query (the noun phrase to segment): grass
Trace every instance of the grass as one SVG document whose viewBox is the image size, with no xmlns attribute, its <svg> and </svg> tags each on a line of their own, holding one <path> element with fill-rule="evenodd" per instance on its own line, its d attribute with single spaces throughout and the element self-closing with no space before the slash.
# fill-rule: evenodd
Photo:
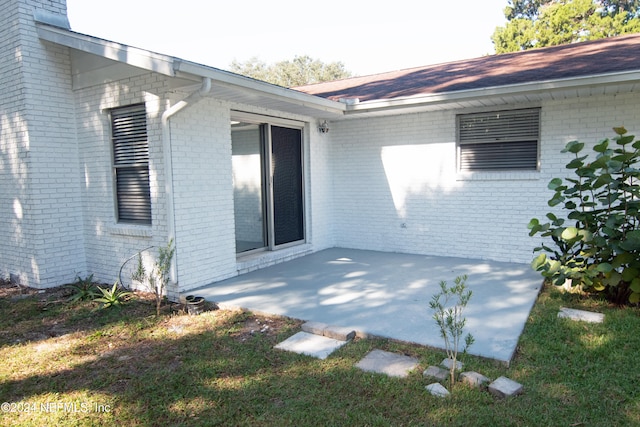
<svg viewBox="0 0 640 427">
<path fill-rule="evenodd" d="M 493 378 L 504 375 L 524 384 L 524 394 L 500 401 L 489 394 L 458 383 L 449 399 L 441 399 L 427 394 L 421 372 L 429 365 L 439 363 L 445 352 L 387 340 L 358 339 L 323 360 L 277 350 L 273 346 L 299 330 L 300 322 L 293 319 L 260 316 L 240 311 L 211 311 L 195 317 L 173 312 L 167 306 L 162 316 L 156 316 L 152 301 L 138 298 L 120 309 L 97 310 L 92 302 L 67 303 L 63 290 L 37 293 L 19 299 L 5 288 L 0 298 L 0 402 L 9 402 L 9 411 L 0 412 L 0 425 L 41 426 L 113 425 L 136 426 L 197 425 L 282 426 L 640 426 L 640 333 L 640 311 L 636 308 L 615 308 L 602 301 L 561 294 L 553 289 L 544 289 L 531 313 L 515 357 L 509 368 L 478 358 L 462 356 L 467 368 Z M 373 348 L 411 355 L 420 359 L 420 368 L 403 380 L 361 371 L 353 366 Z M 591 324 L 556 318 L 561 305 L 606 313 L 605 324 Z"/>
</svg>

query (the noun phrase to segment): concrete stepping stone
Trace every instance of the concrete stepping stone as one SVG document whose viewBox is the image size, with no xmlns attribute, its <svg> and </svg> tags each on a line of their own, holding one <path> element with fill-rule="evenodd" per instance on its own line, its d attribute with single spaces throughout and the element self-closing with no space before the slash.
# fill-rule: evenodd
<svg viewBox="0 0 640 427">
<path fill-rule="evenodd" d="M 561 307 L 558 314 L 558 318 L 567 318 L 572 320 L 589 322 L 590 323 L 602 323 L 604 320 L 604 314 L 598 313 L 582 310 L 566 308 L 567 307 Z"/>
<path fill-rule="evenodd" d="M 438 383 L 434 383 L 426 386 L 425 389 L 431 393 L 433 395 L 439 397 L 447 397 L 450 393 L 442 384 Z"/>
<path fill-rule="evenodd" d="M 339 340 L 302 331 L 295 334 L 284 341 L 276 345 L 275 348 L 307 355 L 321 359 L 325 359 L 333 352 L 347 343 L 348 341 Z"/>
<path fill-rule="evenodd" d="M 451 369 L 452 364 L 453 360 L 449 358 L 444 358 L 446 359 L 443 359 L 440 365 L 441 366 L 446 369 Z M 464 365 L 463 363 L 457 360 L 456 361 L 456 366 L 455 370 L 458 371 L 463 369 Z"/>
<path fill-rule="evenodd" d="M 460 381 L 473 387 L 478 388 L 482 388 L 486 387 L 486 384 L 490 382 L 490 379 L 483 375 L 479 373 L 472 371 L 469 371 L 460 373 Z"/>
<path fill-rule="evenodd" d="M 347 341 L 354 339 L 356 335 L 356 331 L 351 328 L 325 324 L 320 322 L 314 322 L 310 321 L 303 324 L 301 328 L 304 332 L 310 333 L 331 338 L 338 340 Z"/>
<path fill-rule="evenodd" d="M 503 376 L 501 376 L 490 384 L 488 387 L 488 391 L 493 395 L 499 398 L 511 397 L 522 393 L 523 386 L 517 382 Z"/>
<path fill-rule="evenodd" d="M 423 373 L 423 378 L 431 378 L 435 379 L 439 381 L 447 380 L 450 374 L 449 370 L 444 369 L 440 367 L 434 366 L 429 366 Z"/>
<path fill-rule="evenodd" d="M 418 365 L 418 359 L 376 349 L 370 352 L 360 361 L 355 366 L 365 371 L 371 372 L 382 373 L 390 376 L 403 378 L 407 376 L 411 370 L 415 369 Z"/>
</svg>

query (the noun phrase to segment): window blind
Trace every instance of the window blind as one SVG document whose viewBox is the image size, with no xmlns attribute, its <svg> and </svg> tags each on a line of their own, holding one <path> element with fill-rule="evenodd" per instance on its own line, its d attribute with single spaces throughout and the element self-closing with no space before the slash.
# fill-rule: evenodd
<svg viewBox="0 0 640 427">
<path fill-rule="evenodd" d="M 480 113 L 462 115 L 458 116 L 459 169 L 463 171 L 484 170 L 536 170 L 538 165 L 538 154 L 540 111 L 537 109 L 516 110 Z"/>
<path fill-rule="evenodd" d="M 112 128 L 113 158 L 115 173 L 118 222 L 140 224 L 151 224 L 151 202 L 149 186 L 149 147 L 147 135 L 146 112 L 144 105 L 136 105 L 112 110 L 111 114 Z"/>
</svg>

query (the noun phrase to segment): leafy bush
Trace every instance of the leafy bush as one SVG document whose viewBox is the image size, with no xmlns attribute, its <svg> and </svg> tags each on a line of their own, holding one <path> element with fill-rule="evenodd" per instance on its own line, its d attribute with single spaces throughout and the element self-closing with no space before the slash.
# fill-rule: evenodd
<svg viewBox="0 0 640 427">
<path fill-rule="evenodd" d="M 627 134 L 627 129 L 614 127 L 615 136 L 613 142 L 606 138 L 594 146 L 595 160 L 588 162 L 588 155 L 582 155 L 584 143 L 576 141 L 569 142 L 561 153 L 574 153 L 574 158 L 565 167 L 574 171 L 575 177 L 564 180 L 557 178 L 552 179 L 547 187 L 555 193 L 548 202 L 549 207 L 564 206 L 567 221 L 551 213 L 545 214 L 549 222 L 542 223 L 534 217 L 528 225 L 530 237 L 538 234 L 552 241 L 553 247 L 544 243 L 534 251 L 543 251 L 532 261 L 532 267 L 556 285 L 562 285 L 570 278 L 572 286 L 580 286 L 587 291 L 604 292 L 609 299 L 618 303 L 629 302 L 640 303 L 640 168 L 640 141 L 634 141 L 635 136 Z"/>
</svg>

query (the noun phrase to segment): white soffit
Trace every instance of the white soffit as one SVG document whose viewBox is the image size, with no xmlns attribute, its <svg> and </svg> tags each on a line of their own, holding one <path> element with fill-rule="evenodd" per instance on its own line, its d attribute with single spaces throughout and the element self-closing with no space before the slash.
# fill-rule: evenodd
<svg viewBox="0 0 640 427">
<path fill-rule="evenodd" d="M 203 78 L 211 78 L 214 89 L 210 96 L 235 102 L 247 104 L 315 117 L 337 118 L 344 114 L 345 106 L 341 103 L 263 82 L 229 72 L 164 55 L 74 32 L 39 22 L 37 29 L 40 39 L 64 46 L 72 49 L 72 73 L 74 88 L 78 89 L 151 72 L 155 72 L 171 78 L 171 88 L 186 88 L 198 85 Z"/>
</svg>

